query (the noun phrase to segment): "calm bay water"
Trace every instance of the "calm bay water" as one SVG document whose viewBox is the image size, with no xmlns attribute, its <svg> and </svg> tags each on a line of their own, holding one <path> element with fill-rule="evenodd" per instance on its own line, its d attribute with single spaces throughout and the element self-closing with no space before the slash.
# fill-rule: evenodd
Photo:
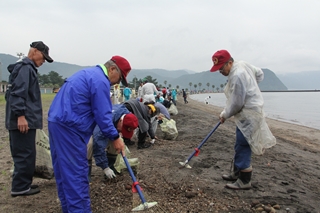
<svg viewBox="0 0 320 213">
<path fill-rule="evenodd" d="M 320 106 L 320 92 L 264 92 L 262 93 L 264 100 L 264 110 L 268 118 L 274 119 L 297 124 L 314 128 L 320 129 L 320 114 L 319 110 Z M 210 104 L 221 107 L 225 107 L 226 99 L 224 93 L 213 93 L 209 94 L 201 94 L 191 95 L 190 98 L 204 103 L 206 99 Z M 208 98 L 209 95 L 212 98 Z"/>
</svg>

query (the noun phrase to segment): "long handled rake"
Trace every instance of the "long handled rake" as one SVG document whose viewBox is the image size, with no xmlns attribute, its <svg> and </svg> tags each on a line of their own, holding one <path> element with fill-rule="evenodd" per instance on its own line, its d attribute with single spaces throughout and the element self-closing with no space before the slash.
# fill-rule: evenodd
<svg viewBox="0 0 320 213">
<path fill-rule="evenodd" d="M 191 159 L 194 156 L 198 156 L 199 152 L 200 154 L 200 149 L 202 146 L 208 139 L 218 127 L 221 123 L 220 120 L 216 125 L 211 131 L 203 140 L 198 146 L 192 153 L 185 162 L 179 162 L 181 166 L 180 168 L 190 168 L 188 169 L 192 168 L 188 163 Z"/>
<path fill-rule="evenodd" d="M 140 186 L 138 181 L 136 179 L 133 172 L 131 167 L 127 159 L 123 154 L 121 151 L 121 154 L 123 158 L 129 172 L 133 182 L 133 186 L 136 190 L 137 191 L 142 202 L 140 205 L 132 209 L 132 211 L 142 211 L 150 208 L 158 204 L 156 203 L 158 202 L 147 202 L 143 194 Z"/>
</svg>

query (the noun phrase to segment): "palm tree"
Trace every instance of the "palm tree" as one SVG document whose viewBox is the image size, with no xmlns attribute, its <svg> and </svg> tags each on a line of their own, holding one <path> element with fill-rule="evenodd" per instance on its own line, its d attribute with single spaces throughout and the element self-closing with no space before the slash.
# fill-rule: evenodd
<svg viewBox="0 0 320 213">
<path fill-rule="evenodd" d="M 172 85 L 170 84 L 168 84 L 168 86 L 170 89 Z"/>
<path fill-rule="evenodd" d="M 176 86 L 177 90 L 179 89 L 179 85 Z"/>
<path fill-rule="evenodd" d="M 198 84 L 194 84 L 194 87 L 196 91 L 197 85 Z"/>
<path fill-rule="evenodd" d="M 190 90 L 191 91 L 192 82 L 189 82 Z"/>
<path fill-rule="evenodd" d="M 202 83 L 198 83 L 199 86 L 199 90 L 201 90 Z"/>
<path fill-rule="evenodd" d="M 215 85 L 212 85 L 213 91 L 214 92 Z"/>
<path fill-rule="evenodd" d="M 220 85 L 221 89 L 222 90 L 224 86 L 224 84 L 222 84 Z"/>
<path fill-rule="evenodd" d="M 206 84 L 208 88 L 208 92 L 209 90 L 210 82 L 209 84 L 209 82 Z"/>
<path fill-rule="evenodd" d="M 167 82 L 165 79 L 164 84 L 166 87 Z"/>
</svg>

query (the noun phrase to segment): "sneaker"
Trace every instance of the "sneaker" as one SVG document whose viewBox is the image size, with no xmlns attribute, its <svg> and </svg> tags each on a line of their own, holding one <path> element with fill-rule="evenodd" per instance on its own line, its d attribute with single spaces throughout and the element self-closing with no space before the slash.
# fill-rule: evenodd
<svg viewBox="0 0 320 213">
<path fill-rule="evenodd" d="M 30 190 L 24 193 L 20 194 L 12 194 L 12 191 L 11 194 L 12 197 L 21 196 L 28 196 L 33 195 L 41 192 L 40 191 L 38 188 L 32 189 L 34 188 L 30 188 Z"/>
<path fill-rule="evenodd" d="M 149 143 L 143 143 L 145 144 L 138 145 L 137 149 L 141 149 L 148 148 L 152 145 Z"/>
</svg>

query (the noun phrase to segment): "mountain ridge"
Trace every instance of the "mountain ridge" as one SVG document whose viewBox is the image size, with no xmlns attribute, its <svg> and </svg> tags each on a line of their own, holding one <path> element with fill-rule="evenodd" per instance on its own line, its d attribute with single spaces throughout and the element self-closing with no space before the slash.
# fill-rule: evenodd
<svg viewBox="0 0 320 213">
<path fill-rule="evenodd" d="M 149 75 L 154 79 L 156 79 L 159 85 L 166 86 L 176 87 L 177 85 L 181 88 L 196 89 L 200 89 L 199 82 L 201 82 L 201 89 L 212 90 L 212 85 L 215 85 L 214 90 L 222 84 L 226 83 L 227 78 L 223 76 L 218 72 L 213 72 L 208 71 L 196 72 L 189 70 L 185 70 L 181 69 L 177 70 L 167 70 L 159 68 L 153 69 L 132 69 L 128 76 L 128 81 L 134 84 L 132 81 L 135 77 L 141 79 Z M 300 73 L 276 75 L 273 71 L 263 68 L 265 76 L 264 80 L 259 85 L 260 89 L 269 91 L 295 89 L 320 89 L 320 87 L 318 83 L 320 78 L 320 71 L 315 71 L 308 75 Z M 69 77 L 77 71 L 90 66 L 83 66 L 61 62 L 54 62 L 52 63 L 44 63 L 39 69 L 40 74 L 47 74 L 51 71 L 55 71 L 65 78 Z M 0 65 L 1 74 L 0 79 L 3 81 L 7 81 L 9 74 L 6 68 L 9 64 L 15 63 L 19 58 L 8 54 L 0 53 L 0 59 L 1 67 Z M 305 81 L 312 82 L 312 85 L 303 83 Z M 188 86 L 190 82 L 192 82 L 192 87 Z M 164 85 L 164 81 L 168 81 L 166 85 Z M 208 89 L 207 83 L 211 84 Z M 305 77 L 311 78 L 307 80 Z M 198 87 L 194 87 L 195 83 Z"/>
</svg>

